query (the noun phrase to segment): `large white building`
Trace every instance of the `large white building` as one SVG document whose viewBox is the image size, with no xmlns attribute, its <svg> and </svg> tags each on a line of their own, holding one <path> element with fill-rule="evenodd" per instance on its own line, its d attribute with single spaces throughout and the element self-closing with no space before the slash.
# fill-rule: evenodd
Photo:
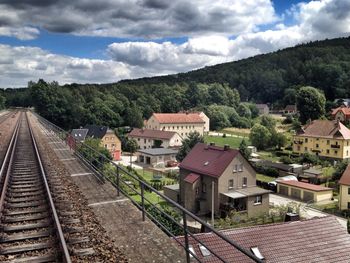
<svg viewBox="0 0 350 263">
<path fill-rule="evenodd" d="M 197 112 L 191 113 L 185 112 L 187 113 L 154 113 L 149 119 L 146 124 L 146 129 L 156 130 L 169 131 L 178 133 L 182 138 L 187 138 L 190 132 L 197 131 L 202 136 L 209 131 L 209 118 L 202 112 Z"/>
</svg>

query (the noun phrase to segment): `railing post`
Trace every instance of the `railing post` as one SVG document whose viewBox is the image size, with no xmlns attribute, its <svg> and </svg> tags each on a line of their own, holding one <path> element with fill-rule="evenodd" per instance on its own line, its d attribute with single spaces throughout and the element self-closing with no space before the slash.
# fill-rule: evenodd
<svg viewBox="0 0 350 263">
<path fill-rule="evenodd" d="M 117 173 L 116 171 L 117 177 L 117 183 L 116 181 L 117 189 L 117 196 L 120 196 L 120 188 L 119 190 L 120 184 L 120 177 L 119 170 L 119 166 L 117 166 Z"/>
<path fill-rule="evenodd" d="M 190 263 L 190 259 L 189 246 L 188 234 L 187 225 L 187 220 L 185 211 L 183 209 L 183 226 L 184 230 L 185 244 L 186 257 L 187 263 Z"/>
<path fill-rule="evenodd" d="M 141 197 L 142 213 L 142 220 L 145 221 L 145 212 L 144 197 L 144 186 L 143 182 L 140 181 L 141 193 Z"/>
</svg>

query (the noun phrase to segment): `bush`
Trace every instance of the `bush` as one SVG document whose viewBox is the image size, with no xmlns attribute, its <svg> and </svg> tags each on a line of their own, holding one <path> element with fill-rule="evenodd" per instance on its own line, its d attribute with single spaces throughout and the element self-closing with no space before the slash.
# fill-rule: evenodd
<svg viewBox="0 0 350 263">
<path fill-rule="evenodd" d="M 280 156 L 280 161 L 285 164 L 292 164 L 293 162 L 292 158 L 291 158 L 288 156 L 282 156 L 281 158 Z"/>
</svg>

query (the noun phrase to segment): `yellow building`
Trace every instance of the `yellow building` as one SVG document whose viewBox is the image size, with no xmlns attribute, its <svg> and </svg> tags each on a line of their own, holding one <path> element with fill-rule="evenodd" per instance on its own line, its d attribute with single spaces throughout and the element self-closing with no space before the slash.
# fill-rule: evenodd
<svg viewBox="0 0 350 263">
<path fill-rule="evenodd" d="M 294 136 L 293 141 L 293 152 L 301 154 L 308 153 L 323 157 L 335 159 L 345 159 L 350 158 L 350 130 L 344 125 L 340 121 L 319 120 L 315 120 L 310 123 L 304 127 Z"/>
<path fill-rule="evenodd" d="M 338 183 L 339 185 L 339 209 L 342 210 L 349 210 L 350 208 L 350 166 L 349 164 L 343 174 Z"/>
</svg>

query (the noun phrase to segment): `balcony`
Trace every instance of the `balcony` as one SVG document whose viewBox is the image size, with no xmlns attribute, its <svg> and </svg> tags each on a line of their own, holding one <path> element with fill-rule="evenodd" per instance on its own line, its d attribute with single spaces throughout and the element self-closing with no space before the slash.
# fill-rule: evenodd
<svg viewBox="0 0 350 263">
<path fill-rule="evenodd" d="M 295 139 L 294 144 L 303 144 L 303 141 L 299 140 L 300 141 L 296 140 Z"/>
<path fill-rule="evenodd" d="M 331 144 L 331 148 L 339 149 L 340 147 L 340 145 L 335 144 Z"/>
</svg>

